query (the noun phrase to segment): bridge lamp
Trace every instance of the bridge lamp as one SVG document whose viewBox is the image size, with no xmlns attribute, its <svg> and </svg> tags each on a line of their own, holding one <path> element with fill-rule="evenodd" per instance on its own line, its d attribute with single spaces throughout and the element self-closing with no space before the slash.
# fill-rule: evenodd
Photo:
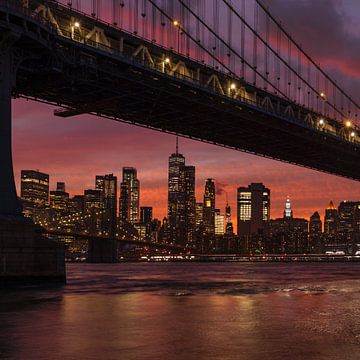
<svg viewBox="0 0 360 360">
<path fill-rule="evenodd" d="M 351 121 L 348 120 L 348 122 L 347 120 L 345 124 L 347 128 L 350 128 L 352 124 L 351 125 Z"/>
<path fill-rule="evenodd" d="M 77 20 L 74 24 L 75 29 L 76 28 L 80 28 L 80 24 Z"/>
<path fill-rule="evenodd" d="M 173 23 L 174 26 L 179 26 L 179 22 L 176 20 L 174 20 Z"/>
<path fill-rule="evenodd" d="M 236 90 L 236 84 L 232 83 L 230 86 L 231 91 L 232 90 Z"/>
<path fill-rule="evenodd" d="M 324 119 L 320 119 L 319 121 L 319 125 L 322 126 L 324 125 Z"/>
<path fill-rule="evenodd" d="M 350 135 L 353 139 L 356 135 L 356 134 L 353 130 Z"/>
<path fill-rule="evenodd" d="M 170 62 L 170 58 L 166 57 L 168 58 L 165 58 L 164 63 L 169 64 Z"/>
<path fill-rule="evenodd" d="M 320 93 L 320 97 L 325 98 L 325 94 L 326 93 L 322 92 Z"/>
</svg>

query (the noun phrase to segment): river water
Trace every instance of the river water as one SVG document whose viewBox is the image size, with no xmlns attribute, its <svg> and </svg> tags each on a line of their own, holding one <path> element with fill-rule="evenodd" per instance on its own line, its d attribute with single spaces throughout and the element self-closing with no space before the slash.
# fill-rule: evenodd
<svg viewBox="0 0 360 360">
<path fill-rule="evenodd" d="M 36 288 L 0 291 L 0 359 L 57 359 L 117 359 L 121 360 L 164 359 L 174 360 L 231 359 L 260 360 L 295 359 L 337 360 L 360 359 L 360 264 L 330 263 L 279 264 L 263 263 L 135 263 L 110 265 L 69 264 L 67 268 L 69 282 L 66 286 L 49 289 Z"/>
</svg>

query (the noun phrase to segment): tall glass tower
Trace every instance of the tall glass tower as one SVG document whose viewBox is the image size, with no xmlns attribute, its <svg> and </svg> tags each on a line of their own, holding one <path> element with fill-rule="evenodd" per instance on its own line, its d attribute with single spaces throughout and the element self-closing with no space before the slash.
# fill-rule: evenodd
<svg viewBox="0 0 360 360">
<path fill-rule="evenodd" d="M 137 178 L 137 170 L 132 167 L 123 167 L 123 175 L 122 182 L 120 188 L 120 220 L 129 222 L 133 224 L 139 222 L 140 208 L 139 210 L 140 188 L 140 182 Z"/>
<path fill-rule="evenodd" d="M 206 181 L 205 188 L 203 208 L 203 220 L 205 228 L 205 232 L 210 235 L 215 235 L 215 184 L 213 179 L 207 179 Z"/>
<path fill-rule="evenodd" d="M 178 146 L 178 137 L 176 140 L 176 151 L 169 158 L 168 181 L 168 220 L 170 237 L 170 241 L 183 245 L 190 244 L 193 240 L 195 228 L 195 167 L 185 165 L 185 157 L 179 153 Z"/>
</svg>

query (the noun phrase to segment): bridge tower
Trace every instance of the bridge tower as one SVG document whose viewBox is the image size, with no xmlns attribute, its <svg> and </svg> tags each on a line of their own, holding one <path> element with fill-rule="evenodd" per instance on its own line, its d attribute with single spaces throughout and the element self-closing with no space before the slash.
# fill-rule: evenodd
<svg viewBox="0 0 360 360">
<path fill-rule="evenodd" d="M 62 246 L 42 236 L 42 229 L 34 224 L 30 219 L 26 219 L 22 213 L 22 206 L 17 196 L 13 170 L 12 151 L 12 119 L 11 104 L 12 94 L 16 80 L 16 70 L 18 65 L 22 60 L 15 51 L 13 46 L 21 35 L 12 30 L 0 31 L 0 287 L 5 284 L 7 285 L 20 282 L 25 283 L 36 281 L 44 282 L 65 281 L 64 251 Z"/>
</svg>

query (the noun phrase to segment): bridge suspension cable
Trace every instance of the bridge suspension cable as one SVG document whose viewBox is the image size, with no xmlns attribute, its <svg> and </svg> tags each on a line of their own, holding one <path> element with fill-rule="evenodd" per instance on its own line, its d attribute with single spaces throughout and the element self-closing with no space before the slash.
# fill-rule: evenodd
<svg viewBox="0 0 360 360">
<path fill-rule="evenodd" d="M 263 3 L 261 0 L 255 0 L 258 5 L 271 20 L 280 30 L 291 42 L 301 53 L 307 60 L 326 80 L 326 88 L 330 83 L 336 90 L 340 92 L 341 97 L 345 97 L 346 100 L 351 104 L 358 110 L 360 109 L 360 105 L 350 96 L 324 71 L 312 58 L 302 47 L 290 34 L 278 20 L 273 16 L 269 10 Z M 343 108 L 343 100 L 340 107 Z M 357 116 L 357 112 L 355 115 Z"/>
</svg>

